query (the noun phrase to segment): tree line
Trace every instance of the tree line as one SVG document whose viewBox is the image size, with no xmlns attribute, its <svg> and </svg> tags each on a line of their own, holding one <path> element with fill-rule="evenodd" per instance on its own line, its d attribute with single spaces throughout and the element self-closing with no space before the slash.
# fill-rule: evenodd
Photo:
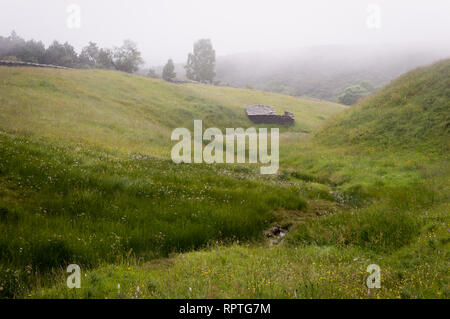
<svg viewBox="0 0 450 319">
<path fill-rule="evenodd" d="M 10 36 L 6 37 L 0 36 L 0 59 L 4 60 L 28 62 L 54 65 L 72 68 L 90 68 L 113 69 L 131 73 L 137 71 L 139 67 L 143 62 L 140 51 L 139 53 L 136 43 L 130 40 L 125 40 L 122 46 L 111 48 L 99 48 L 96 43 L 91 42 L 81 50 L 80 55 L 75 51 L 74 47 L 67 42 L 63 43 L 55 41 L 46 48 L 44 44 L 40 41 L 30 40 L 26 41 L 13 31 Z"/>
<path fill-rule="evenodd" d="M 55 41 L 46 48 L 42 41 L 28 40 L 27 42 L 13 31 L 10 35 L 6 37 L 0 36 L 0 60 L 19 61 L 53 65 L 74 68 L 92 68 L 116 70 L 131 73 L 138 71 L 140 65 L 144 63 L 136 43 L 130 40 L 125 40 L 121 46 L 110 48 L 100 48 L 95 42 L 90 42 L 87 46 L 83 47 L 79 55 L 72 45 L 67 42 L 63 43 Z M 210 39 L 201 39 L 194 44 L 193 52 L 188 54 L 187 62 L 185 67 L 187 78 L 194 81 L 205 83 L 213 83 L 215 75 L 215 53 Z M 176 77 L 175 68 L 172 59 L 169 59 L 162 72 L 162 78 L 168 81 L 173 81 Z M 155 70 L 150 70 L 148 76 L 157 77 Z"/>
</svg>

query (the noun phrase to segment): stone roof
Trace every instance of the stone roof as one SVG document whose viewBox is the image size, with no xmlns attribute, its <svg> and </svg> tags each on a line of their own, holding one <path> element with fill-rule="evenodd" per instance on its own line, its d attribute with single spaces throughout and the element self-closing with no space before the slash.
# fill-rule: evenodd
<svg viewBox="0 0 450 319">
<path fill-rule="evenodd" d="M 294 114 L 286 110 L 283 115 L 278 115 L 271 106 L 261 105 L 252 105 L 246 107 L 246 113 L 248 117 L 253 123 L 258 124 L 271 124 L 288 125 L 292 125 L 295 123 Z"/>
<path fill-rule="evenodd" d="M 255 115 L 269 115 L 276 114 L 274 110 L 271 106 L 259 105 L 252 105 L 246 107 L 246 113 L 248 116 Z"/>
</svg>

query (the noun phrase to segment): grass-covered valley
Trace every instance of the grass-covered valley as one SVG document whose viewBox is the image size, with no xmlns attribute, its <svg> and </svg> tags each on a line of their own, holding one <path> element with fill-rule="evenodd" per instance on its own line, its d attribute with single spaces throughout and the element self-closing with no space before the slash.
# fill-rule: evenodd
<svg viewBox="0 0 450 319">
<path fill-rule="evenodd" d="M 309 100 L 254 90 L 195 84 L 176 84 L 112 71 L 62 70 L 0 67 L 0 279 L 0 296 L 4 298 L 370 298 L 449 298 L 449 186 L 450 60 L 445 61 L 409 72 L 351 108 L 328 102 Z M 277 112 L 291 110 L 296 117 L 296 126 L 280 129 L 280 169 L 276 175 L 260 176 L 257 164 L 174 164 L 170 158 L 172 129 L 179 127 L 192 128 L 194 119 L 202 119 L 205 127 L 252 127 L 243 110 L 250 104 L 273 105 Z M 66 285 L 66 266 L 73 263 L 80 264 L 82 271 L 82 288 L 70 290 Z M 382 287 L 368 291 L 366 266 L 377 263 L 381 268 Z M 267 231 L 276 224 L 287 231 L 286 236 L 267 238 Z"/>
</svg>

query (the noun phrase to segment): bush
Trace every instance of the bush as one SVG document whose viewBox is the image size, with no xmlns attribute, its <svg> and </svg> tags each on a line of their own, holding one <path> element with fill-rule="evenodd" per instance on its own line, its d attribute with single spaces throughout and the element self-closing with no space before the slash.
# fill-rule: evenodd
<svg viewBox="0 0 450 319">
<path fill-rule="evenodd" d="M 355 104 L 358 100 L 370 94 L 370 92 L 365 88 L 359 85 L 355 85 L 353 86 L 347 87 L 342 94 L 338 96 L 338 102 L 347 105 L 351 105 Z"/>
</svg>

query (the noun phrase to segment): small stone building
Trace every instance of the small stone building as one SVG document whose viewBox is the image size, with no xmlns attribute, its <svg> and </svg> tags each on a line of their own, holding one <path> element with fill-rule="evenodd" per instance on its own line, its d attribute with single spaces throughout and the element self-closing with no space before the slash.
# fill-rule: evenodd
<svg viewBox="0 0 450 319">
<path fill-rule="evenodd" d="M 285 111 L 283 115 L 278 115 L 271 106 L 259 105 L 252 105 L 246 107 L 246 113 L 248 117 L 253 123 L 258 124 L 270 124 L 289 125 L 293 125 L 295 121 L 293 113 L 289 111 Z"/>
</svg>

